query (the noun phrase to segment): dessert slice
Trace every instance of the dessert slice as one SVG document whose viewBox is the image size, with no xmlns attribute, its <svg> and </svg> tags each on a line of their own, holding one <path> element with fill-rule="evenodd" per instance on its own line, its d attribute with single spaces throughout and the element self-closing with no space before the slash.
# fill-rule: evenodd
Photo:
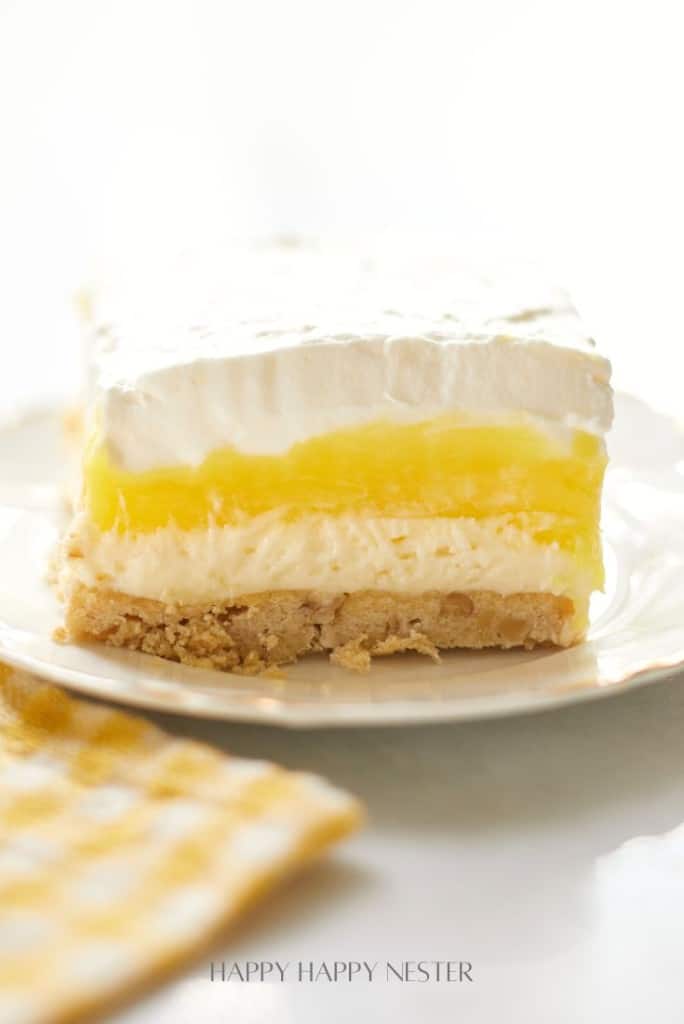
<svg viewBox="0 0 684 1024">
<path fill-rule="evenodd" d="M 602 480 L 606 461 L 604 437 L 613 416 L 609 363 L 598 356 L 564 295 L 525 281 L 494 282 L 471 274 L 447 274 L 439 290 L 431 279 L 422 313 L 420 288 L 400 280 L 339 286 L 345 302 L 296 309 L 305 288 L 263 286 L 262 305 L 281 312 L 261 318 L 240 314 L 238 299 L 175 320 L 150 311 L 98 327 L 93 394 L 78 504 L 62 551 L 60 577 L 67 637 L 129 647 L 190 664 L 256 672 L 322 650 L 347 667 L 364 669 L 372 656 L 413 649 L 437 657 L 439 649 L 574 644 L 586 633 L 589 596 L 604 583 L 599 524 Z"/>
</svg>

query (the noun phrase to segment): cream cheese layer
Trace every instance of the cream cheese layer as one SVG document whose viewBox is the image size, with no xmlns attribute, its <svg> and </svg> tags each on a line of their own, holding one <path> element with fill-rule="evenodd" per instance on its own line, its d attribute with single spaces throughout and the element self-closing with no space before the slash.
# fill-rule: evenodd
<svg viewBox="0 0 684 1024">
<path fill-rule="evenodd" d="M 593 585 L 592 574 L 556 544 L 540 544 L 504 515 L 484 520 L 434 518 L 425 520 L 347 516 L 331 517 L 316 515 L 289 522 L 274 513 L 266 513 L 233 525 L 192 531 L 167 526 L 150 534 L 126 535 L 100 531 L 81 516 L 66 542 L 66 565 L 69 576 L 89 586 L 106 587 L 132 595 L 170 602 L 190 603 L 231 600 L 242 594 L 284 589 L 307 589 L 331 593 L 361 590 L 383 590 L 400 593 L 486 589 L 505 594 L 516 592 L 550 592 L 584 602 Z"/>
</svg>

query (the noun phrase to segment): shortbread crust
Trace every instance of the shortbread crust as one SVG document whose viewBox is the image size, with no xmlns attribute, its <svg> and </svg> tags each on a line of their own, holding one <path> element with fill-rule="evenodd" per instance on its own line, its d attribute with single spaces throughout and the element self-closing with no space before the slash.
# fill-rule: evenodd
<svg viewBox="0 0 684 1024">
<path fill-rule="evenodd" d="M 368 668 L 371 657 L 411 650 L 439 659 L 438 649 L 456 648 L 517 647 L 530 648 L 544 643 L 566 647 L 582 638 L 576 625 L 574 604 L 569 598 L 548 593 L 430 592 L 409 595 L 378 591 L 326 594 L 310 591 L 280 590 L 245 595 L 228 603 L 177 605 L 76 584 L 67 605 L 65 640 L 98 641 L 114 646 L 138 650 L 187 664 L 255 674 L 293 661 L 309 652 L 328 652 L 335 663 L 361 672 Z"/>
</svg>

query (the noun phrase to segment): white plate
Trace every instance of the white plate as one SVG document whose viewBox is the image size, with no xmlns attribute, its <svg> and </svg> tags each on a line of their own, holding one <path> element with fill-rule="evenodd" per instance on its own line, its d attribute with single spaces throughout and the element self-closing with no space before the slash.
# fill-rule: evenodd
<svg viewBox="0 0 684 1024">
<path fill-rule="evenodd" d="M 61 501 L 59 437 L 61 429 L 56 412 L 37 412 L 0 429 L 0 654 L 5 660 L 44 677 L 97 697 L 185 714 L 295 726 L 382 724 L 479 718 L 535 710 L 627 689 L 655 678 L 684 662 L 684 436 L 673 423 L 632 397 L 618 395 L 616 422 L 610 441 L 611 464 L 606 481 L 603 522 L 608 576 L 606 593 L 595 599 L 589 641 L 570 650 L 455 652 L 445 655 L 440 666 L 413 654 L 376 661 L 368 675 L 355 676 L 333 666 L 321 655 L 288 668 L 286 680 L 248 677 L 184 667 L 151 656 L 93 646 L 66 646 L 52 642 L 52 631 L 59 622 L 59 607 L 45 578 L 47 560 L 57 538 Z"/>
</svg>

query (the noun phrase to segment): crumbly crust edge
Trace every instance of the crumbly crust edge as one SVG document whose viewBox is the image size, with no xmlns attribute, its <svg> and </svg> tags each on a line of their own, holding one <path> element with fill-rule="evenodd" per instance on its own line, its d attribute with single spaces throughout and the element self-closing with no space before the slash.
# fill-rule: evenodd
<svg viewBox="0 0 684 1024">
<path fill-rule="evenodd" d="M 400 593 L 373 591 L 331 594 L 299 590 L 266 591 L 224 601 L 201 604 L 172 604 L 74 583 L 65 596 L 65 622 L 57 637 L 64 641 L 97 641 L 116 647 L 131 648 L 185 664 L 250 674 L 274 671 L 308 653 L 327 652 L 334 663 L 360 673 L 369 669 L 372 657 L 413 650 L 439 661 L 439 650 L 453 648 L 531 648 L 541 645 L 570 646 L 583 638 L 572 599 L 548 593 L 499 594 L 492 591 Z"/>
</svg>

